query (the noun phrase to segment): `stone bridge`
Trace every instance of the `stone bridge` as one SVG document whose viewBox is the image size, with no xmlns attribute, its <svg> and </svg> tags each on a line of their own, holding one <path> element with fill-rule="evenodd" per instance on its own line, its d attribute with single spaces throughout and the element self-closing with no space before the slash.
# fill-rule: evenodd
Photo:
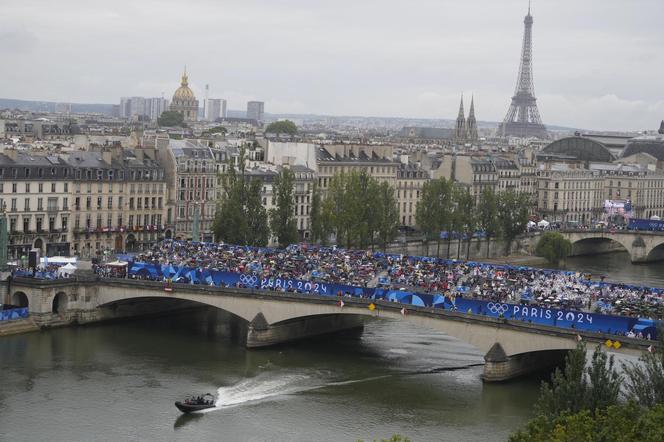
<svg viewBox="0 0 664 442">
<path fill-rule="evenodd" d="M 625 250 L 629 253 L 633 263 L 643 263 L 664 260 L 664 232 L 637 231 L 621 230 L 612 231 L 604 230 L 563 230 L 559 231 L 572 243 L 572 256 L 589 255 Z"/>
<path fill-rule="evenodd" d="M 440 331 L 473 345 L 485 355 L 484 380 L 489 381 L 502 381 L 538 370 L 549 368 L 562 362 L 567 351 L 575 347 L 579 334 L 588 343 L 601 343 L 616 337 L 599 333 L 531 324 L 526 322 L 409 305 L 405 316 L 401 311 L 403 305 L 389 301 L 354 298 L 343 298 L 344 305 L 340 306 L 336 297 L 195 285 L 175 284 L 172 292 L 165 291 L 164 283 L 121 279 L 44 281 L 25 278 L 17 278 L 11 281 L 8 297 L 13 304 L 28 306 L 32 317 L 37 322 L 46 323 L 54 318 L 64 321 L 86 323 L 116 318 L 122 304 L 143 301 L 152 306 L 175 301 L 193 303 L 216 307 L 241 318 L 248 323 L 246 344 L 250 348 L 263 347 L 309 337 L 362 327 L 366 320 L 408 321 L 422 327 Z M 630 354 L 639 354 L 649 347 L 649 341 L 621 338 L 621 348 L 610 350 Z M 372 302 L 375 307 L 372 311 L 369 307 Z"/>
</svg>

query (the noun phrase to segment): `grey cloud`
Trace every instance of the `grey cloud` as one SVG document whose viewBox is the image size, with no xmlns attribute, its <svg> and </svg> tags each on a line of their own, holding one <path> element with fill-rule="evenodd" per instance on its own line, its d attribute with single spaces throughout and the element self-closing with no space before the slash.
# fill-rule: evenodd
<svg viewBox="0 0 664 442">
<path fill-rule="evenodd" d="M 122 95 L 169 96 L 177 86 L 182 67 L 186 63 L 195 92 L 202 96 L 204 84 L 210 84 L 213 95 L 228 98 L 230 108 L 243 108 L 245 99 L 264 99 L 267 111 L 442 118 L 454 118 L 460 92 L 475 92 L 478 115 L 481 120 L 502 120 L 516 81 L 526 0 L 409 0 L 348 0 L 326 1 L 304 0 L 191 0 L 186 2 L 169 0 L 64 0 L 60 2 L 24 0 L 4 5 L 0 23 L 1 52 L 14 69 L 0 73 L 0 97 L 116 103 Z M 604 129 L 639 129 L 655 127 L 662 111 L 664 57 L 662 53 L 664 2 L 657 0 L 534 0 L 535 87 L 545 123 Z"/>
</svg>

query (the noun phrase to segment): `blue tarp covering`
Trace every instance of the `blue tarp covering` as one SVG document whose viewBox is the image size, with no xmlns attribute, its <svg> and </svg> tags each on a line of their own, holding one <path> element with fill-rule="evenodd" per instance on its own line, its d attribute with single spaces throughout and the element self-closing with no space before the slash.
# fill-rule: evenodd
<svg viewBox="0 0 664 442">
<path fill-rule="evenodd" d="M 0 310 L 0 321 L 6 321 L 19 319 L 26 318 L 30 315 L 27 307 L 25 308 L 18 308 L 6 310 Z"/>
</svg>

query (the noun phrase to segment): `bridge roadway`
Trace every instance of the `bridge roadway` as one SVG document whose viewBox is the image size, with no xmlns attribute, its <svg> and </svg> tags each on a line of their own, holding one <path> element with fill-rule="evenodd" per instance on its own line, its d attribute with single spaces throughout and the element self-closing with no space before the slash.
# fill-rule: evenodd
<svg viewBox="0 0 664 442">
<path fill-rule="evenodd" d="M 187 301 L 219 308 L 247 321 L 247 348 L 258 348 L 309 337 L 362 327 L 365 321 L 373 319 L 407 321 L 423 327 L 440 331 L 469 343 L 485 354 L 484 381 L 501 381 L 560 364 L 568 350 L 575 347 L 578 335 L 591 345 L 615 339 L 614 335 L 533 324 L 521 321 L 470 314 L 428 307 L 408 306 L 405 316 L 401 311 L 403 305 L 389 301 L 344 297 L 342 308 L 337 297 L 184 284 L 173 284 L 174 292 L 166 292 L 164 283 L 158 282 L 120 279 L 100 279 L 92 277 L 87 280 L 75 279 L 48 281 L 17 277 L 11 282 L 10 293 L 12 303 L 27 302 L 31 315 L 37 323 L 46 324 L 54 318 L 71 322 L 86 323 L 116 318 L 117 307 L 124 303 L 159 299 Z M 650 345 L 649 341 L 620 337 L 620 349 L 610 348 L 614 353 L 641 354 Z M 152 308 L 160 303 L 149 302 Z M 376 308 L 372 311 L 369 307 L 372 302 Z"/>
<path fill-rule="evenodd" d="M 622 230 L 615 230 L 601 229 L 597 230 L 575 229 L 558 230 L 564 236 L 572 243 L 572 256 L 597 254 L 611 252 L 624 249 L 628 252 L 633 263 L 643 263 L 664 260 L 664 232 L 654 231 Z"/>
</svg>

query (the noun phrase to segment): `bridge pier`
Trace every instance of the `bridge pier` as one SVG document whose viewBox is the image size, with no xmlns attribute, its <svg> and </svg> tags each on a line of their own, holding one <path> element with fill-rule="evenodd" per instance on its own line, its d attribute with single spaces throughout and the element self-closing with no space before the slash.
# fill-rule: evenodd
<svg viewBox="0 0 664 442">
<path fill-rule="evenodd" d="M 555 367 L 563 365 L 568 350 L 560 350 L 538 351 L 519 354 L 508 357 L 500 343 L 496 343 L 484 357 L 485 361 L 484 372 L 482 376 L 483 381 L 488 382 L 500 382 L 510 380 L 522 376 L 534 373 L 553 370 Z"/>
<path fill-rule="evenodd" d="M 246 348 L 257 348 L 270 346 L 318 336 L 353 330 L 362 330 L 364 326 L 364 317 L 359 315 L 343 315 L 337 314 L 312 316 L 285 321 L 274 324 L 268 324 L 263 314 L 259 312 L 249 325 L 246 344 Z"/>
</svg>

